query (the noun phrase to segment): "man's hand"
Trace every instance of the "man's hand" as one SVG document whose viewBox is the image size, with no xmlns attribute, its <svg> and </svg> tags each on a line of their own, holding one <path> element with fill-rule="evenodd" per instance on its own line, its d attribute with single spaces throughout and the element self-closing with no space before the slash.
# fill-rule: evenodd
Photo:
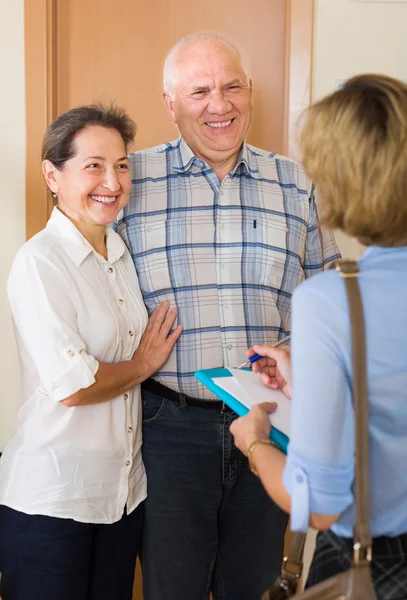
<svg viewBox="0 0 407 600">
<path fill-rule="evenodd" d="M 291 376 L 291 367 L 290 346 L 283 346 L 276 348 L 270 345 L 257 345 L 250 349 L 246 353 L 248 357 L 252 356 L 256 353 L 260 354 L 263 358 L 257 361 L 252 364 L 252 371 L 255 373 L 260 373 L 260 377 L 264 385 L 272 389 L 281 389 L 288 398 L 292 397 Z"/>
<path fill-rule="evenodd" d="M 230 430 L 235 439 L 235 443 L 245 456 L 247 456 L 247 451 L 251 443 L 259 438 L 264 439 L 268 439 L 270 435 L 271 425 L 268 415 L 276 410 L 277 406 L 276 402 L 267 402 L 253 406 L 247 415 L 239 418 L 231 423 Z"/>
</svg>

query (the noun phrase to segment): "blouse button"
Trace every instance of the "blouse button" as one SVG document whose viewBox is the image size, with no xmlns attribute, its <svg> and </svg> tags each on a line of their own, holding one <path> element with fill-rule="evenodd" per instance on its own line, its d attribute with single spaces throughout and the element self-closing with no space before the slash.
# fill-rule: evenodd
<svg viewBox="0 0 407 600">
<path fill-rule="evenodd" d="M 125 463 L 126 466 L 129 466 L 130 465 L 130 461 L 128 459 Z"/>
<path fill-rule="evenodd" d="M 123 300 L 125 299 L 120 298 L 118 301 L 120 305 L 123 305 L 125 301 Z"/>
<path fill-rule="evenodd" d="M 134 332 L 133 331 L 129 331 L 129 336 L 133 337 L 134 336 Z"/>
<path fill-rule="evenodd" d="M 112 267 L 109 267 L 107 270 L 108 273 L 111 274 L 112 274 L 114 270 L 113 269 Z"/>
<path fill-rule="evenodd" d="M 124 395 L 124 399 L 127 400 L 128 399 L 128 395 L 126 392 Z"/>
<path fill-rule="evenodd" d="M 228 344 L 227 347 L 230 351 L 231 350 L 233 346 L 230 344 Z"/>
<path fill-rule="evenodd" d="M 72 357 L 75 356 L 75 352 L 73 350 L 69 350 L 68 353 L 68 355 Z"/>
<path fill-rule="evenodd" d="M 133 429 L 130 425 L 127 430 L 129 434 L 130 433 L 134 430 Z"/>
<path fill-rule="evenodd" d="M 299 483 L 303 483 L 304 479 L 302 475 L 298 474 L 297 476 L 296 474 L 296 481 Z"/>
<path fill-rule="evenodd" d="M 151 232 L 152 228 L 151 230 L 151 227 L 147 227 L 147 232 Z"/>
</svg>

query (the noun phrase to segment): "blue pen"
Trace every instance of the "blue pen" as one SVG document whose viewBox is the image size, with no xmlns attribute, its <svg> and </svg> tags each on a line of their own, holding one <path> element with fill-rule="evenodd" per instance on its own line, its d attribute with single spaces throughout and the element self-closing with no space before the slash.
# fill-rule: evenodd
<svg viewBox="0 0 407 600">
<path fill-rule="evenodd" d="M 252 364 L 263 357 L 259 354 L 255 354 L 252 356 L 246 361 L 239 366 L 238 369 L 246 367 Z M 289 341 L 290 341 L 291 335 L 289 335 L 284 337 L 275 344 L 274 347 L 278 347 L 284 344 Z"/>
</svg>

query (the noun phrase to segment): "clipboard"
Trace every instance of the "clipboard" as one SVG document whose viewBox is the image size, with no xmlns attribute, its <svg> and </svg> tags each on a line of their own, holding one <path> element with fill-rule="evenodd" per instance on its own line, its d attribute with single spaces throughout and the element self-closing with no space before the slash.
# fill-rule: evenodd
<svg viewBox="0 0 407 600">
<path fill-rule="evenodd" d="M 216 369 L 199 370 L 195 373 L 195 377 L 205 386 L 210 390 L 221 400 L 240 416 L 244 416 L 249 412 L 249 408 L 238 399 L 215 383 L 214 379 L 233 376 L 229 369 L 223 368 L 214 368 Z M 272 425 L 270 436 L 270 439 L 275 446 L 285 454 L 287 454 L 289 439 L 287 435 Z M 245 370 L 250 371 L 250 369 Z"/>
</svg>

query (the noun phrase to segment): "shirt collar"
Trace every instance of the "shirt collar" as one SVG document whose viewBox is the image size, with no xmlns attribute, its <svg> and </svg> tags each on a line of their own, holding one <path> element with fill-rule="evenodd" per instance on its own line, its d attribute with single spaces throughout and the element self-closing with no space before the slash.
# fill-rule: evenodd
<svg viewBox="0 0 407 600">
<path fill-rule="evenodd" d="M 237 172 L 240 167 L 244 167 L 248 174 L 255 179 L 260 179 L 261 177 L 258 168 L 257 162 L 255 157 L 260 155 L 253 150 L 254 149 L 249 147 L 245 139 L 244 141 L 235 167 L 231 174 L 233 176 Z"/>
<path fill-rule="evenodd" d="M 368 246 L 364 251 L 361 257 L 358 261 L 360 263 L 368 263 L 372 260 L 383 257 L 387 256 L 394 258 L 401 255 L 405 259 L 407 255 L 407 246 L 384 247 L 378 246 Z"/>
<path fill-rule="evenodd" d="M 93 252 L 99 256 L 91 245 L 77 228 L 71 220 L 67 217 L 55 206 L 46 227 L 57 239 L 77 267 L 80 266 L 87 256 Z M 125 244 L 121 238 L 110 226 L 106 226 L 106 243 L 109 263 L 114 263 L 122 257 L 125 251 Z"/>
<path fill-rule="evenodd" d="M 194 164 L 202 169 L 211 167 L 204 161 L 196 157 L 192 150 L 181 136 L 178 141 L 178 146 L 179 150 L 178 157 L 178 165 L 174 165 L 174 169 L 178 172 L 187 172 L 191 167 Z M 233 177 L 241 168 L 245 168 L 248 174 L 257 180 L 260 176 L 255 158 L 257 155 L 253 150 L 248 147 L 246 141 L 244 141 L 235 166 L 230 175 Z"/>
<path fill-rule="evenodd" d="M 186 143 L 181 136 L 178 141 L 178 150 L 179 148 L 178 157 L 178 164 L 174 165 L 174 169 L 179 172 L 187 172 L 191 167 L 193 163 L 202 168 L 207 164 L 205 162 L 195 156 L 192 150 Z"/>
</svg>

